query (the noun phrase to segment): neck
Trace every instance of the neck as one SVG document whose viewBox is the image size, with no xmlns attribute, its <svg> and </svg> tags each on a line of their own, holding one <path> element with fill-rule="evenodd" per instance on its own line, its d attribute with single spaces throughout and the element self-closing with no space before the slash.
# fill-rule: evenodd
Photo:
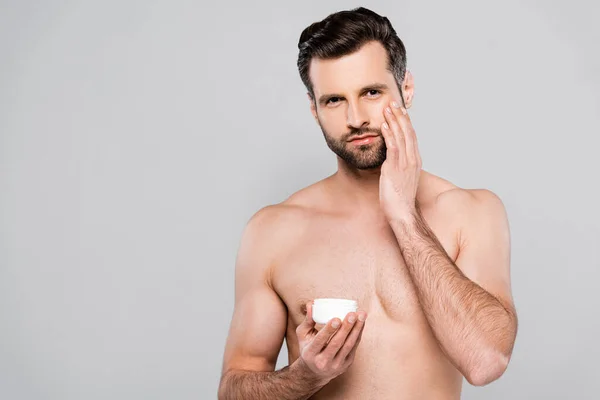
<svg viewBox="0 0 600 400">
<path fill-rule="evenodd" d="M 373 213 L 377 215 L 381 213 L 379 198 L 379 184 L 381 168 L 376 168 L 368 170 L 360 170 L 349 166 L 343 161 L 338 159 L 338 170 L 331 178 L 332 182 L 335 186 L 338 197 L 343 203 L 339 204 L 362 213 Z"/>
</svg>

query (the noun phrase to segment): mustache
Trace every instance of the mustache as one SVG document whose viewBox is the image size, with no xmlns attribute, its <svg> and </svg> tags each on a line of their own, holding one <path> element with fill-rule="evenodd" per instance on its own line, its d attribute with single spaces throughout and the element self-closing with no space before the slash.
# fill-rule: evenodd
<svg viewBox="0 0 600 400">
<path fill-rule="evenodd" d="M 381 129 L 375 128 L 365 127 L 367 128 L 352 128 L 349 133 L 345 134 L 345 139 L 348 140 L 352 137 L 359 136 L 366 134 L 376 134 L 382 137 L 382 133 Z"/>
</svg>

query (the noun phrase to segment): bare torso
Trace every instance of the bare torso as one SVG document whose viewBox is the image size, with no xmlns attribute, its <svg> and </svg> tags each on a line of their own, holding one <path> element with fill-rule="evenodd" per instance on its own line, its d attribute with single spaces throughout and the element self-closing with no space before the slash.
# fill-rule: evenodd
<svg viewBox="0 0 600 400">
<path fill-rule="evenodd" d="M 351 298 L 357 300 L 360 308 L 367 311 L 368 318 L 353 364 L 348 370 L 320 390 L 312 399 L 379 399 L 444 400 L 459 399 L 463 377 L 445 356 L 436 341 L 420 306 L 415 289 L 405 265 L 394 234 L 382 215 L 354 210 L 350 212 L 336 206 L 335 193 L 327 189 L 328 181 L 324 180 L 297 193 L 281 205 L 287 208 L 281 227 L 285 227 L 270 276 L 272 286 L 288 308 L 286 339 L 290 365 L 300 356 L 295 330 L 305 317 L 305 302 L 322 297 Z M 424 217 L 450 257 L 455 261 L 459 251 L 455 224 L 449 212 L 436 207 L 435 199 L 440 193 L 457 188 L 447 181 L 423 171 L 417 196 Z"/>
</svg>

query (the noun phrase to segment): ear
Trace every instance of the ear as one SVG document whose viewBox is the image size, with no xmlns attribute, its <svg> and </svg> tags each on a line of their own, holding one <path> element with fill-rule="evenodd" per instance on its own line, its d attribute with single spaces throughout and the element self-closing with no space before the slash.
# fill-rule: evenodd
<svg viewBox="0 0 600 400">
<path fill-rule="evenodd" d="M 315 102 L 313 99 L 313 98 L 309 92 L 307 92 L 307 96 L 310 104 L 310 109 L 313 116 L 318 125 L 318 123 L 319 123 L 317 115 L 317 111 L 315 107 Z"/>
<path fill-rule="evenodd" d="M 405 104 L 407 109 L 411 107 L 413 102 L 414 94 L 414 79 L 412 74 L 408 69 L 405 74 L 404 80 L 402 84 L 402 93 L 404 97 Z"/>
</svg>

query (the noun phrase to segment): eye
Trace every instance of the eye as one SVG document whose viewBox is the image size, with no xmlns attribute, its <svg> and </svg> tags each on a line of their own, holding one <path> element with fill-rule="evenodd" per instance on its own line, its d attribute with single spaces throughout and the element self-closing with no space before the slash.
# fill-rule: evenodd
<svg viewBox="0 0 600 400">
<path fill-rule="evenodd" d="M 339 97 L 332 97 L 328 99 L 326 103 L 327 105 L 329 104 L 333 104 L 337 103 L 340 99 Z"/>
<path fill-rule="evenodd" d="M 368 96 L 373 97 L 379 95 L 381 92 L 379 90 L 373 89 L 368 91 L 367 90 L 367 95 L 370 95 Z"/>
</svg>

